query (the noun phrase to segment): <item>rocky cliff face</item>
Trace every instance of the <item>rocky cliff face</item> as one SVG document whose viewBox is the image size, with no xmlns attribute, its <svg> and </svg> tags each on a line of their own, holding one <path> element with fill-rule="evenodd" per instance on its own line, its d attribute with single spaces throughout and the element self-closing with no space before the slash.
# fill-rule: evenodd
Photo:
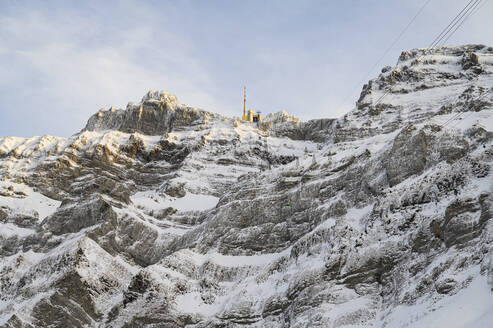
<svg viewBox="0 0 493 328">
<path fill-rule="evenodd" d="M 150 92 L 137 104 L 129 104 L 125 110 L 100 111 L 90 118 L 84 130 L 70 137 L 0 138 L 0 327 L 439 327 L 488 327 L 493 319 L 493 189 L 491 166 L 493 159 L 493 48 L 475 45 L 403 52 L 396 68 L 384 68 L 379 76 L 364 86 L 356 108 L 341 118 L 302 122 L 283 112 L 271 115 L 257 125 L 181 105 L 175 96 L 162 92 Z"/>
<path fill-rule="evenodd" d="M 212 120 L 222 118 L 220 115 L 189 107 L 179 104 L 176 96 L 164 92 L 154 91 L 149 91 L 138 104 L 134 103 L 128 103 L 126 110 L 115 110 L 113 107 L 107 111 L 101 110 L 90 118 L 84 130 L 82 131 L 93 131 L 116 130 L 128 133 L 138 132 L 147 135 L 161 135 L 172 130 L 197 127 L 206 124 Z"/>
</svg>

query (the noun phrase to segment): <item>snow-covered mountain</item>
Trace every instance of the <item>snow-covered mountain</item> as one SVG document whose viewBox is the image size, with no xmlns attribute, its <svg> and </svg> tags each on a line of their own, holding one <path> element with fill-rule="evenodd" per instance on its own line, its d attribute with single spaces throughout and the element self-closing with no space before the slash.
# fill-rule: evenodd
<svg viewBox="0 0 493 328">
<path fill-rule="evenodd" d="M 322 119 L 303 122 L 285 112 L 268 115 L 262 122 L 252 124 L 180 104 L 175 96 L 164 92 L 150 92 L 138 103 L 129 103 L 126 109 L 101 110 L 90 118 L 85 128 L 71 137 L 0 138 L 0 327 L 472 327 L 490 327 L 493 320 L 493 173 L 493 47 L 472 45 L 403 51 L 395 68 L 385 67 L 380 75 L 364 86 L 355 109 L 339 119 Z"/>
</svg>

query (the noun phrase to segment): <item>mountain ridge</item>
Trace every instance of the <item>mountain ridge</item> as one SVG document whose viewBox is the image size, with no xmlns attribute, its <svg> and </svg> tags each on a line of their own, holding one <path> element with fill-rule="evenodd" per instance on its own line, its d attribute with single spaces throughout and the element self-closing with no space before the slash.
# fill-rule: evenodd
<svg viewBox="0 0 493 328">
<path fill-rule="evenodd" d="M 470 45 L 403 52 L 395 68 L 384 68 L 379 76 L 365 85 L 354 110 L 339 118 L 302 122 L 285 113 L 272 114 L 263 122 L 252 124 L 179 104 L 177 97 L 164 92 L 148 92 L 139 103 L 94 114 L 82 131 L 70 137 L 0 138 L 0 296 L 0 327 L 54 326 L 97 327 L 401 327 L 437 326 L 449 315 L 456 321 L 445 320 L 450 327 L 486 327 L 493 315 L 490 309 L 493 272 L 492 174 L 493 148 L 493 47 Z M 475 306 L 476 311 L 457 319 L 451 314 L 466 305 L 473 295 L 484 302 Z"/>
</svg>

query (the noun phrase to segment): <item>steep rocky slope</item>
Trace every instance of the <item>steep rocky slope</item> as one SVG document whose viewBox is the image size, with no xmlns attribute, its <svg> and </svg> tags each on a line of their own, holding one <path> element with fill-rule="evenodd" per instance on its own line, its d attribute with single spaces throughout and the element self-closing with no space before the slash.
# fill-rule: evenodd
<svg viewBox="0 0 493 328">
<path fill-rule="evenodd" d="M 124 109 L 101 110 L 90 118 L 84 130 L 70 137 L 0 138 L 0 327 L 437 327 L 489 327 L 493 319 L 493 174 L 493 48 L 474 45 L 402 52 L 396 68 L 385 67 L 380 75 L 365 85 L 355 109 L 339 119 L 324 119 L 302 122 L 284 112 L 273 114 L 255 125 L 179 104 L 175 96 L 162 92 L 150 92 L 138 103 L 131 103 Z"/>
</svg>

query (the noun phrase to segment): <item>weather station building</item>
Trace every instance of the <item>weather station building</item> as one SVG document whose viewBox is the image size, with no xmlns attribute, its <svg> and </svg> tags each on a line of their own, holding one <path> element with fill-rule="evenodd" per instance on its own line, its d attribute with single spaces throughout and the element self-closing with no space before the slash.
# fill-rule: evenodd
<svg viewBox="0 0 493 328">
<path fill-rule="evenodd" d="M 263 118 L 260 114 L 260 112 L 255 113 L 252 109 L 249 109 L 247 112 L 246 105 L 246 87 L 244 87 L 244 112 L 242 117 L 242 121 L 251 122 L 257 122 L 263 119 Z"/>
</svg>

